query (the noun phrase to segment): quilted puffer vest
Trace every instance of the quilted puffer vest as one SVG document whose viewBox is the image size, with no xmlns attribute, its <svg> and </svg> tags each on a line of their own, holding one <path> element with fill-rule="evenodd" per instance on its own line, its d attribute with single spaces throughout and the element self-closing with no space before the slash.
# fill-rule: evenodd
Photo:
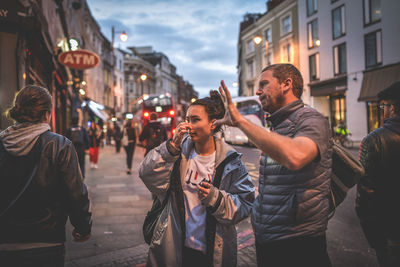
<svg viewBox="0 0 400 267">
<path fill-rule="evenodd" d="M 303 236 L 315 236 L 322 235 L 327 227 L 329 208 L 329 203 L 328 199 L 330 187 L 331 161 L 332 151 L 331 135 L 328 122 L 320 113 L 310 107 L 304 105 L 302 101 L 298 100 L 280 109 L 270 117 L 274 119 L 272 131 L 284 136 L 291 137 L 296 135 L 298 122 L 305 118 L 321 122 L 321 134 L 325 135 L 326 142 L 323 146 L 317 159 L 313 161 L 300 170 L 294 171 L 288 169 L 263 153 L 260 160 L 259 187 L 259 194 L 253 206 L 253 225 L 257 242 L 263 243 Z"/>
</svg>

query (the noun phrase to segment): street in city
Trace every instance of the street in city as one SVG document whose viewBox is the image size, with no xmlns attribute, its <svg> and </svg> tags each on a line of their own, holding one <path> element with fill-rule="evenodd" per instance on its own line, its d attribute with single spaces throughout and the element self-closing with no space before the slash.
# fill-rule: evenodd
<svg viewBox="0 0 400 267">
<path fill-rule="evenodd" d="M 72 230 L 71 225 L 67 223 L 66 262 L 66 267 L 115 266 L 144 266 L 146 261 L 148 246 L 144 241 L 142 234 L 142 224 L 146 214 L 152 203 L 151 195 L 138 176 L 138 169 L 144 154 L 144 148 L 137 146 L 134 154 L 133 172 L 130 176 L 126 174 L 125 161 L 125 153 L 122 149 L 118 155 L 113 146 L 106 146 L 101 149 L 98 169 L 92 170 L 87 167 L 87 176 L 85 180 L 88 187 L 92 203 L 93 221 L 92 238 L 84 243 L 72 242 L 70 234 Z M 378 266 L 376 260 L 374 252 L 368 245 L 359 225 L 354 209 L 355 191 L 353 187 L 346 199 L 337 210 L 334 216 L 329 222 L 327 236 L 329 254 L 334 267 L 373 267 Z M 238 266 L 256 266 L 256 258 L 253 234 L 249 218 L 237 225 L 238 233 Z M 234 147 L 243 154 L 242 159 L 245 163 L 253 182 L 257 186 L 259 151 L 254 148 L 239 146 Z M 357 153 L 354 148 L 353 153 Z"/>
</svg>

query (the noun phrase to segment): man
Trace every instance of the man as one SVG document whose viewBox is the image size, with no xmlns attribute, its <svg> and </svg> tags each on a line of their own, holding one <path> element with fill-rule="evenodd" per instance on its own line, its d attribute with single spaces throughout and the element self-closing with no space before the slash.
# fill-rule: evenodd
<svg viewBox="0 0 400 267">
<path fill-rule="evenodd" d="M 80 168 L 83 177 L 85 177 L 85 154 L 88 153 L 89 149 L 89 137 L 87 132 L 85 128 L 79 125 L 79 117 L 72 117 L 71 127 L 67 129 L 66 133 L 66 137 L 71 140 L 74 146 L 78 156 Z"/>
<path fill-rule="evenodd" d="M 144 127 L 142 132 L 139 137 L 139 141 L 141 142 L 146 141 L 146 148 L 145 157 L 149 151 L 158 146 L 167 139 L 167 135 L 165 127 L 159 122 L 157 121 L 158 115 L 154 112 L 153 111 L 150 115 L 150 120 L 148 124 Z"/>
<path fill-rule="evenodd" d="M 113 134 L 112 134 L 115 141 L 116 153 L 120 153 L 121 144 L 121 140 L 123 136 L 123 133 L 118 123 L 114 123 L 114 125 Z"/>
<path fill-rule="evenodd" d="M 215 123 L 239 127 L 262 152 L 260 163 L 259 194 L 253 206 L 252 219 L 256 242 L 257 264 L 263 266 L 332 266 L 327 253 L 325 232 L 327 227 L 329 208 L 329 201 L 332 147 L 331 134 L 328 122 L 318 111 L 304 105 L 301 99 L 303 89 L 303 79 L 297 68 L 290 64 L 274 64 L 263 69 L 260 77 L 259 88 L 257 92 L 264 110 L 270 114 L 269 120 L 271 127 L 271 131 L 252 123 L 243 117 L 233 103 L 229 91 L 222 80 L 220 90 L 228 111 L 223 119 Z"/>
<path fill-rule="evenodd" d="M 376 129 L 365 137 L 361 143 L 359 157 L 365 169 L 365 175 L 359 180 L 356 202 L 356 211 L 366 237 L 371 247 L 375 249 L 380 266 L 400 266 L 400 215 L 399 210 L 400 196 L 399 192 L 400 186 L 399 166 L 400 150 L 400 80 L 378 93 L 378 99 L 381 103 L 379 106 L 383 111 L 384 122 L 383 127 Z"/>
</svg>

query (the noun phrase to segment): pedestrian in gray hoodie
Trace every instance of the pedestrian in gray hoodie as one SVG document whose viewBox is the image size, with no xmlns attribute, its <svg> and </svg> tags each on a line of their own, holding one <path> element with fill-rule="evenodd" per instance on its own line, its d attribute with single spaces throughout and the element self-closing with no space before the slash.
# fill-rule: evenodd
<svg viewBox="0 0 400 267">
<path fill-rule="evenodd" d="M 68 217 L 74 229 L 72 234 L 76 242 L 83 242 L 90 238 L 91 228 L 91 216 L 87 189 L 83 182 L 76 152 L 72 143 L 65 137 L 50 131 L 49 123 L 51 118 L 52 103 L 51 96 L 47 89 L 37 86 L 28 85 L 20 90 L 16 95 L 13 105 L 6 113 L 8 117 L 17 122 L 0 133 L 0 262 L 2 266 L 64 266 L 65 248 L 65 225 Z"/>
</svg>

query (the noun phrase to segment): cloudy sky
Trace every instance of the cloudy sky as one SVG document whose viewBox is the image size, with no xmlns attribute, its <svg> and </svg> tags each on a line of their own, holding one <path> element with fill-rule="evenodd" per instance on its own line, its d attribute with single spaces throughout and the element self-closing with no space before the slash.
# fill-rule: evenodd
<svg viewBox="0 0 400 267">
<path fill-rule="evenodd" d="M 152 46 L 155 51 L 164 53 L 177 68 L 177 73 L 193 84 L 194 88 L 203 96 L 207 95 L 210 89 L 217 89 L 221 78 L 229 85 L 233 95 L 237 95 L 237 88 L 232 88 L 232 83 L 237 81 L 237 47 L 239 24 L 246 12 L 255 13 L 264 13 L 266 9 L 266 0 L 87 0 L 93 15 L 98 22 L 104 35 L 111 41 L 111 25 L 118 31 L 126 31 L 129 36 L 128 42 L 123 43 L 116 37 L 116 47 L 125 48 L 129 46 Z"/>
</svg>

